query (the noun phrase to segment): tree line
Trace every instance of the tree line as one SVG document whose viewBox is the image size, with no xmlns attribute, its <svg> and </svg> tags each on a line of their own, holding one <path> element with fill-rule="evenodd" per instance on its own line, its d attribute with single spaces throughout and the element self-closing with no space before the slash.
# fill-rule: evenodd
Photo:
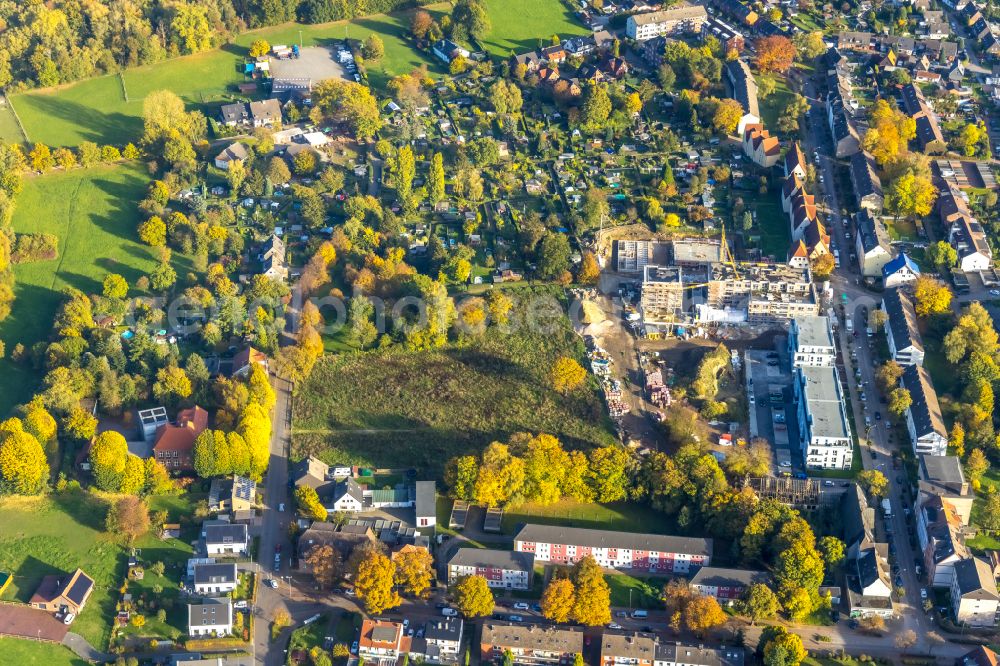
<svg viewBox="0 0 1000 666">
<path fill-rule="evenodd" d="M 52 86 L 220 47 L 246 30 L 297 20 L 307 23 L 317 23 L 392 11 L 413 3 L 400 0 L 215 0 L 182 0 L 165 5 L 151 0 L 114 0 L 108 3 L 81 3 L 74 0 L 55 0 L 47 3 L 3 3 L 0 7 L 0 20 L 4 28 L 0 33 L 0 88 L 10 91 Z"/>
</svg>

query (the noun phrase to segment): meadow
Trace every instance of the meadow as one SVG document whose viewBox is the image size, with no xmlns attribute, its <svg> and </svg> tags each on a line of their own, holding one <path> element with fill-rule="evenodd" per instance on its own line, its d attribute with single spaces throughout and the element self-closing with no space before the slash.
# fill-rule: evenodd
<svg viewBox="0 0 1000 666">
<path fill-rule="evenodd" d="M 481 46 L 495 56 L 505 57 L 550 44 L 550 39 L 554 34 L 563 39 L 574 36 L 589 34 L 589 30 L 576 19 L 566 3 L 559 0 L 486 0 L 486 4 L 492 23 L 492 31 L 481 41 Z"/>
<path fill-rule="evenodd" d="M 95 589 L 83 612 L 73 623 L 72 630 L 85 638 L 93 646 L 99 649 L 106 647 L 118 589 L 125 574 L 126 551 L 120 542 L 111 539 L 103 527 L 108 505 L 103 499 L 81 490 L 63 492 L 41 497 L 10 497 L 0 502 L 0 512 L 4 517 L 0 530 L 0 570 L 12 572 L 15 579 L 3 594 L 3 599 L 27 602 L 45 575 L 73 572 L 79 566 L 95 581 Z M 182 564 L 191 551 L 190 546 L 176 540 L 162 541 L 151 535 L 138 540 L 135 545 L 142 549 L 144 560 Z"/>
<path fill-rule="evenodd" d="M 11 316 L 0 324 L 0 336 L 9 351 L 19 342 L 28 348 L 37 341 L 47 339 L 63 288 L 70 286 L 91 293 L 99 293 L 104 276 L 111 271 L 122 274 L 131 285 L 155 266 L 150 251 L 135 239 L 139 216 L 136 206 L 150 180 L 139 165 L 121 165 L 54 173 L 26 179 L 13 220 L 14 231 L 22 233 L 50 233 L 59 237 L 59 254 L 54 260 L 20 264 L 15 267 L 16 297 Z M 31 396 L 38 379 L 31 369 L 4 359 L 0 363 L 0 414 Z"/>
<path fill-rule="evenodd" d="M 414 466 L 438 472 L 451 455 L 482 450 L 489 442 L 506 440 L 511 434 L 522 431 L 551 433 L 572 449 L 613 443 L 610 424 L 594 382 L 570 395 L 557 394 L 549 386 L 548 372 L 559 355 L 583 358 L 583 345 L 563 315 L 551 335 L 524 330 L 505 332 L 493 329 L 469 345 L 455 344 L 438 350 L 414 352 L 399 349 L 328 356 L 319 361 L 310 379 L 297 387 L 294 405 L 293 458 L 316 455 L 328 462 L 380 467 Z"/>
<path fill-rule="evenodd" d="M 68 648 L 61 645 L 37 642 L 33 640 L 10 638 L 0 638 L 0 655 L 3 655 L 4 662 L 21 666 L 87 666 L 89 662 L 77 656 Z"/>
<path fill-rule="evenodd" d="M 389 79 L 425 64 L 433 76 L 445 73 L 442 64 L 428 53 L 417 50 L 407 35 L 412 10 L 386 15 L 376 15 L 317 25 L 286 24 L 244 33 L 222 48 L 127 70 L 121 76 L 113 74 L 63 86 L 15 95 L 10 100 L 21 118 L 30 141 L 56 146 L 76 145 L 83 141 L 121 145 L 138 139 L 142 130 L 142 101 L 152 90 L 169 89 L 181 96 L 190 107 L 212 113 L 221 102 L 237 96 L 236 85 L 244 81 L 241 69 L 249 44 L 260 37 L 272 43 L 301 43 L 305 46 L 327 45 L 345 37 L 362 40 L 375 33 L 381 37 L 385 45 L 385 56 L 379 61 L 367 63 L 370 85 L 383 90 Z M 481 44 L 494 56 L 503 57 L 547 43 L 554 33 L 562 37 L 587 33 L 586 29 L 575 21 L 568 7 L 559 0 L 486 0 L 494 28 Z M 19 142 L 24 140 L 9 112 L 0 113 L 0 140 Z M 423 7 L 438 19 L 450 9 L 448 2 Z"/>
</svg>

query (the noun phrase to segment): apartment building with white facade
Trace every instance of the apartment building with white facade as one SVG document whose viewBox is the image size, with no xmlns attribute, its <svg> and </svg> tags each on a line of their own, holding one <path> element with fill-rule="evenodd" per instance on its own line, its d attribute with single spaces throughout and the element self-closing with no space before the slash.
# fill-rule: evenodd
<svg viewBox="0 0 1000 666">
<path fill-rule="evenodd" d="M 844 407 L 844 396 L 835 367 L 797 367 L 794 380 L 794 394 L 797 405 L 799 431 L 807 469 L 850 469 L 853 457 L 853 445 L 849 423 Z"/>
<path fill-rule="evenodd" d="M 791 319 L 788 339 L 790 356 L 794 367 L 834 367 L 836 363 L 836 348 L 830 324 L 829 318 L 825 316 L 802 316 Z"/>
</svg>

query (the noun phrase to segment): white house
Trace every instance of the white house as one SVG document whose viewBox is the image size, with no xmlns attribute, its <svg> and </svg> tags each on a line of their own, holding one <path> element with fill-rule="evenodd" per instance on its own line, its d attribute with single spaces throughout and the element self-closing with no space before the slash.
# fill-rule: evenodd
<svg viewBox="0 0 1000 666">
<path fill-rule="evenodd" d="M 974 627 L 997 627 L 997 615 L 1000 608 L 1000 598 L 991 566 L 975 556 L 956 563 L 954 579 L 951 588 L 951 596 L 954 619 L 958 624 Z"/>
<path fill-rule="evenodd" d="M 197 594 L 208 596 L 219 596 L 228 594 L 235 590 L 238 584 L 238 575 L 236 563 L 207 563 L 205 564 L 196 564 L 194 568 L 194 589 Z"/>
<path fill-rule="evenodd" d="M 914 453 L 918 455 L 942 456 L 947 454 L 948 437 L 937 395 L 927 370 L 921 366 L 911 365 L 905 368 L 902 378 L 902 387 L 909 391 L 912 401 L 904 416 Z"/>
<path fill-rule="evenodd" d="M 917 325 L 917 318 L 911 297 L 901 289 L 893 288 L 884 292 L 882 302 L 882 308 L 888 317 L 885 326 L 889 350 L 893 360 L 902 365 L 922 365 L 925 353 L 920 334 Z"/>
<path fill-rule="evenodd" d="M 436 490 L 434 481 L 416 481 L 414 488 L 415 526 L 418 528 L 431 528 L 431 532 L 436 524 Z"/>
<path fill-rule="evenodd" d="M 332 511 L 339 512 L 355 513 L 363 510 L 364 506 L 364 489 L 352 478 L 348 478 L 336 485 L 332 497 Z"/>
<path fill-rule="evenodd" d="M 905 253 L 900 253 L 897 257 L 886 263 L 882 268 L 883 285 L 886 289 L 897 287 L 915 281 L 920 275 L 920 270 L 917 264 Z"/>
<path fill-rule="evenodd" d="M 453 584 L 465 576 L 477 575 L 483 577 L 491 588 L 522 590 L 531 589 L 534 567 L 534 554 L 510 551 L 463 548 L 455 551 L 448 563 L 448 583 Z"/>
<path fill-rule="evenodd" d="M 215 167 L 224 171 L 228 170 L 230 166 L 233 162 L 244 162 L 249 156 L 249 152 L 244 144 L 237 142 L 227 147 L 216 156 L 214 160 Z"/>
<path fill-rule="evenodd" d="M 883 275 L 882 268 L 892 260 L 891 247 L 891 240 L 884 225 L 866 209 L 861 209 L 855 215 L 856 236 L 855 249 L 863 276 L 877 278 Z"/>
<path fill-rule="evenodd" d="M 202 535 L 204 542 L 206 555 L 210 557 L 215 556 L 240 556 L 248 553 L 248 533 L 246 524 L 213 523 L 203 525 Z"/>
<path fill-rule="evenodd" d="M 233 623 L 233 608 L 230 600 L 214 599 L 207 599 L 195 604 L 188 604 L 188 635 L 194 637 L 207 636 L 211 637 L 228 635 L 232 633 Z"/>
</svg>

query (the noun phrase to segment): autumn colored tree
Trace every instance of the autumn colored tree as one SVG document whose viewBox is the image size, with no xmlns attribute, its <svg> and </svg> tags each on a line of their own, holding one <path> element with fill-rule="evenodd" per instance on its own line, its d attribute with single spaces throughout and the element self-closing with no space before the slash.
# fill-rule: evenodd
<svg viewBox="0 0 1000 666">
<path fill-rule="evenodd" d="M 755 44 L 757 53 L 757 65 L 762 73 L 778 72 L 782 73 L 788 70 L 792 65 L 797 51 L 792 41 L 786 37 L 780 36 L 768 36 L 757 40 Z"/>
<path fill-rule="evenodd" d="M 384 554 L 378 551 L 369 553 L 358 564 L 354 580 L 355 590 L 360 598 L 365 602 L 366 610 L 371 614 L 378 614 L 400 605 L 403 601 L 394 589 L 396 565 Z"/>
<path fill-rule="evenodd" d="M 485 578 L 477 575 L 461 577 L 456 583 L 453 590 L 458 610 L 467 618 L 485 617 L 492 613 L 495 605 L 493 594 Z"/>
<path fill-rule="evenodd" d="M 868 493 L 874 497 L 884 497 L 887 495 L 889 484 L 887 477 L 880 470 L 864 470 L 858 474 L 857 480 L 860 486 Z"/>
<path fill-rule="evenodd" d="M 754 583 L 747 588 L 737 606 L 738 612 L 750 619 L 752 626 L 759 620 L 772 618 L 780 608 L 777 597 L 768 585 L 761 583 Z"/>
<path fill-rule="evenodd" d="M 916 128 L 915 120 L 893 106 L 886 99 L 878 99 L 869 112 L 869 128 L 862 140 L 863 148 L 871 153 L 877 162 L 884 166 L 896 160 L 907 151 L 908 140 L 915 138 Z"/>
<path fill-rule="evenodd" d="M 806 651 L 799 636 L 788 632 L 784 627 L 768 627 L 761 638 L 763 661 L 766 666 L 799 666 L 807 655 Z"/>
<path fill-rule="evenodd" d="M 928 176 L 908 172 L 901 175 L 890 182 L 886 198 L 886 209 L 897 217 L 918 218 L 928 215 L 932 210 L 937 197 L 937 191 Z"/>
<path fill-rule="evenodd" d="M 396 557 L 396 583 L 401 586 L 406 593 L 419 596 L 429 588 L 433 575 L 433 557 L 426 549 L 415 549 L 402 552 Z"/>
<path fill-rule="evenodd" d="M 252 42 L 249 52 L 249 56 L 252 58 L 256 58 L 267 54 L 270 50 L 270 44 L 264 39 L 257 39 Z"/>
<path fill-rule="evenodd" d="M 305 563 L 322 591 L 327 589 L 336 583 L 343 574 L 343 567 L 340 552 L 330 545 L 316 545 L 306 553 Z"/>
<path fill-rule="evenodd" d="M 554 363 L 550 372 L 550 378 L 553 388 L 558 391 L 564 393 L 568 393 L 574 390 L 583 384 L 587 375 L 586 371 L 575 359 L 565 356 L 560 356 Z"/>
<path fill-rule="evenodd" d="M 888 395 L 888 411 L 894 416 L 898 418 L 902 417 L 912 404 L 912 397 L 909 390 L 905 388 L 896 388 Z"/>
<path fill-rule="evenodd" d="M 712 118 L 712 126 L 717 132 L 728 135 L 735 134 L 740 120 L 744 114 L 742 106 L 734 99 L 727 98 L 719 101 Z"/>
<path fill-rule="evenodd" d="M 297 505 L 300 511 L 307 517 L 320 522 L 326 521 L 328 515 L 328 511 L 322 504 L 316 490 L 310 486 L 302 485 L 295 489 L 295 497 Z"/>
<path fill-rule="evenodd" d="M 914 283 L 914 308 L 917 315 L 924 318 L 934 315 L 950 313 L 951 308 L 952 292 L 944 282 L 921 274 Z"/>
<path fill-rule="evenodd" d="M 111 534 L 122 535 L 130 545 L 135 539 L 145 534 L 150 529 L 150 519 L 147 504 L 141 499 L 134 496 L 128 496 L 113 502 L 107 513 L 105 522 L 106 530 Z"/>
<path fill-rule="evenodd" d="M 685 627 L 696 634 L 701 635 L 708 630 L 726 622 L 726 615 L 714 597 L 706 595 L 697 595 L 687 603 L 682 614 Z"/>
<path fill-rule="evenodd" d="M 10 419 L 0 431 L 0 495 L 7 494 L 33 495 L 41 492 L 49 478 L 50 470 L 42 445 L 33 435 L 24 431 L 19 419 Z"/>
<path fill-rule="evenodd" d="M 611 621 L 610 600 L 610 588 L 601 569 L 592 556 L 587 556 L 577 562 L 573 567 L 572 577 L 575 587 L 575 597 L 572 616 L 575 621 L 583 625 L 592 626 L 606 625 Z"/>
<path fill-rule="evenodd" d="M 97 487 L 103 490 L 111 492 L 119 492 L 125 471 L 128 452 L 127 444 L 124 438 L 120 433 L 113 431 L 106 431 L 97 435 L 91 447 L 89 459 Z"/>
<path fill-rule="evenodd" d="M 575 604 L 575 589 L 572 581 L 565 578 L 555 578 L 550 581 L 544 592 L 540 602 L 543 617 L 560 624 L 568 622 L 573 615 L 573 611 Z"/>
<path fill-rule="evenodd" d="M 943 344 L 946 358 L 951 363 L 957 365 L 967 358 L 975 359 L 979 362 L 984 362 L 996 354 L 1000 338 L 993 324 L 992 318 L 987 310 L 978 302 L 972 302 L 963 311 L 953 329 L 945 336 Z M 950 305 L 950 292 L 948 292 L 948 300 Z"/>
<path fill-rule="evenodd" d="M 990 464 L 983 452 L 980 448 L 974 448 L 971 451 L 965 463 L 965 467 L 966 473 L 974 487 L 979 487 L 982 476 L 990 469 Z"/>
<path fill-rule="evenodd" d="M 586 285 L 593 285 L 597 283 L 600 273 L 600 267 L 594 254 L 588 251 L 583 253 L 581 261 L 577 269 L 577 274 L 576 278 L 578 283 Z"/>
</svg>

